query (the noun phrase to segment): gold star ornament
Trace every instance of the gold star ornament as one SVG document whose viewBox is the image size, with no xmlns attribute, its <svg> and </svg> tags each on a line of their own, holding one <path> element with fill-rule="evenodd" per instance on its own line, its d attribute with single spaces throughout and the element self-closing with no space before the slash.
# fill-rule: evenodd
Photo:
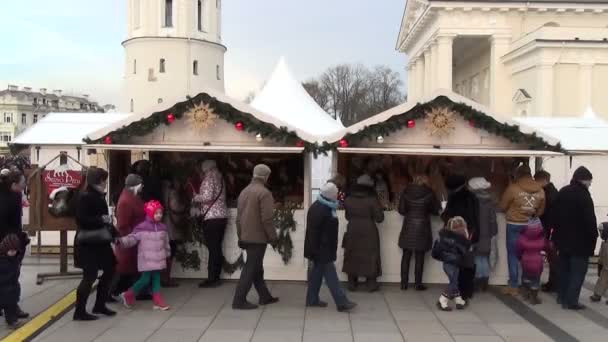
<svg viewBox="0 0 608 342">
<path fill-rule="evenodd" d="M 452 133 L 455 129 L 455 113 L 444 106 L 443 108 L 434 108 L 426 113 L 425 127 L 431 136 L 445 137 Z"/>
<path fill-rule="evenodd" d="M 186 115 L 191 125 L 198 130 L 202 130 L 213 126 L 217 117 L 212 108 L 207 104 L 200 103 L 196 105 L 186 113 Z"/>
</svg>

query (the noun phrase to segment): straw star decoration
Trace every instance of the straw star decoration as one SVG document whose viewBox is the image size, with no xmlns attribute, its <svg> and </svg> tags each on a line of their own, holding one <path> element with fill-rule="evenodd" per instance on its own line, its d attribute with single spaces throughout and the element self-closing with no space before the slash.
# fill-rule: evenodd
<svg viewBox="0 0 608 342">
<path fill-rule="evenodd" d="M 455 130 L 455 113 L 447 108 L 443 107 L 444 108 L 434 108 L 430 111 L 426 113 L 426 128 L 430 135 L 433 136 L 445 137 Z"/>
<path fill-rule="evenodd" d="M 200 130 L 208 128 L 212 126 L 217 116 L 213 111 L 209 104 L 201 104 L 203 103 L 195 105 L 189 112 L 185 113 L 193 127 Z"/>
</svg>

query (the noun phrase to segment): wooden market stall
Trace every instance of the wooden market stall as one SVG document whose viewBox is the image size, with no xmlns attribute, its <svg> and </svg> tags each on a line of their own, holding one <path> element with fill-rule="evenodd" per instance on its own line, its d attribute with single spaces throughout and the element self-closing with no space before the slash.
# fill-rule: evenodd
<svg viewBox="0 0 608 342">
<path fill-rule="evenodd" d="M 534 169 L 535 160 L 540 157 L 562 155 L 560 146 L 555 139 L 521 131 L 517 126 L 507 124 L 483 106 L 449 91 L 440 90 L 418 103 L 405 103 L 349 127 L 340 135 L 336 135 L 327 142 L 339 152 L 334 160 L 334 170 L 345 176 L 349 185 L 354 183 L 358 176 L 367 173 L 375 178 L 377 191 L 385 209 L 385 221 L 379 225 L 381 240 L 383 282 L 400 282 L 400 264 L 402 252 L 397 243 L 404 219 L 397 211 L 400 194 L 412 179 L 413 174 L 423 173 L 429 176 L 432 188 L 438 200 L 446 200 L 445 178 L 452 173 L 464 174 L 467 178 L 483 176 L 493 184 L 491 191 L 498 202 L 509 183 L 514 170 L 521 163 L 529 164 Z M 492 284 L 506 284 L 508 276 L 505 241 L 506 224 L 503 213 L 499 213 L 498 262 L 491 279 Z M 446 279 L 440 264 L 431 258 L 429 253 L 425 262 L 424 283 L 444 283 Z M 444 225 L 439 217 L 432 217 L 433 237 Z M 347 224 L 343 210 L 340 215 L 340 234 L 344 233 Z M 344 260 L 341 254 L 338 258 L 339 264 Z"/>
<path fill-rule="evenodd" d="M 305 211 L 310 203 L 310 155 L 303 152 L 316 150 L 318 145 L 313 136 L 278 119 L 225 96 L 209 91 L 190 98 L 184 98 L 170 107 L 160 105 L 144 113 L 137 113 L 122 121 L 90 134 L 85 147 L 89 154 L 103 155 L 109 164 L 110 180 L 109 198 L 115 199 L 122 188 L 122 183 L 132 163 L 140 159 L 149 159 L 156 177 L 164 184 L 170 181 L 176 181 L 189 191 L 196 188 L 196 169 L 204 159 L 215 159 L 225 179 L 230 218 L 224 241 L 224 252 L 226 259 L 223 278 L 239 278 L 239 265 L 242 261 L 242 251 L 238 248 L 235 223 L 236 209 L 236 200 L 241 190 L 249 183 L 254 165 L 261 162 L 269 165 L 273 172 L 268 183 L 276 201 L 276 225 L 283 227 L 283 249 L 281 253 L 269 250 L 265 263 L 265 278 L 281 280 L 306 280 L 306 263 L 303 257 L 304 223 Z M 207 249 L 194 241 L 180 252 L 180 260 L 173 269 L 174 276 L 189 278 L 206 278 Z M 186 227 L 188 237 L 196 234 L 196 227 Z"/>
</svg>

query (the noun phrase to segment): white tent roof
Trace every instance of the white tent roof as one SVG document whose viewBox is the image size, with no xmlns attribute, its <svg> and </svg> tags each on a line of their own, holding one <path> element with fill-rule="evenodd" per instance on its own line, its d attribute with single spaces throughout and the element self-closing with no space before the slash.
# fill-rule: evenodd
<svg viewBox="0 0 608 342">
<path fill-rule="evenodd" d="M 107 126 L 127 118 L 130 114 L 120 113 L 49 113 L 35 124 L 21 134 L 12 141 L 13 144 L 34 145 L 84 145 L 83 139 L 89 134 Z"/>
<path fill-rule="evenodd" d="M 513 121 L 521 126 L 522 129 L 526 128 L 530 130 L 534 130 L 543 134 L 548 135 L 559 141 L 564 149 L 571 152 L 587 152 L 591 153 L 604 152 L 608 152 L 608 122 L 597 117 L 589 108 L 582 117 L 522 117 L 514 118 Z"/>
<path fill-rule="evenodd" d="M 325 137 L 341 131 L 344 127 L 340 122 L 334 119 L 319 106 L 290 71 L 286 62 L 285 58 L 281 57 L 273 72 L 262 90 L 256 97 L 251 105 L 257 109 L 298 128 L 312 136 L 316 136 L 318 142 L 326 141 Z"/>
</svg>

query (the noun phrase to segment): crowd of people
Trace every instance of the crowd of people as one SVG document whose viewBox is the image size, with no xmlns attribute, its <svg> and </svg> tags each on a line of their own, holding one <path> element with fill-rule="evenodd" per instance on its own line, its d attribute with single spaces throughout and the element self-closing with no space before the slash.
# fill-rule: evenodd
<svg viewBox="0 0 608 342">
<path fill-rule="evenodd" d="M 580 292 L 588 269 L 589 259 L 594 253 L 599 230 L 604 241 L 600 253 L 600 276 L 591 300 L 599 302 L 608 288 L 608 222 L 597 227 L 593 201 L 589 191 L 593 176 L 584 166 L 576 170 L 569 185 L 557 191 L 546 171 L 539 171 L 533 178 L 529 166 L 523 165 L 517 168 L 512 181 L 499 202 L 494 200 L 490 191 L 492 184 L 482 177 L 467 178 L 456 173 L 447 177 L 445 183 L 448 193 L 447 201 L 438 201 L 429 184 L 429 178 L 423 174 L 416 175 L 402 192 L 398 210 L 404 218 L 398 245 L 403 251 L 401 266 L 401 290 L 409 290 L 410 259 L 414 259 L 414 290 L 424 291 L 423 277 L 425 256 L 430 250 L 433 258 L 442 262 L 449 284 L 436 303 L 441 310 L 451 311 L 451 300 L 457 309 L 464 309 L 476 291 L 485 291 L 497 259 L 497 211 L 504 211 L 507 222 L 506 240 L 509 282 L 503 293 L 510 295 L 520 295 L 532 304 L 541 303 L 538 294 L 545 256 L 549 262 L 549 281 L 541 287 L 547 292 L 556 291 L 558 301 L 564 309 L 579 310 L 585 308 L 579 301 Z M 98 315 L 114 316 L 116 312 L 107 307 L 106 303 L 119 300 L 130 309 L 137 300 L 152 300 L 154 309 L 166 310 L 170 308 L 161 295 L 161 288 L 179 286 L 169 275 L 177 241 L 176 220 L 170 215 L 184 210 L 158 191 L 158 184 L 151 179 L 147 162 L 143 161 L 135 164 L 126 179 L 116 209 L 116 220 L 111 216 L 106 199 L 108 172 L 100 168 L 89 167 L 86 177 L 86 188 L 79 194 L 75 214 L 78 229 L 74 245 L 75 266 L 83 270 L 82 280 L 78 286 L 74 320 L 89 321 L 98 319 Z M 259 296 L 259 305 L 269 305 L 279 301 L 270 291 L 264 279 L 264 257 L 268 246 L 277 244 L 277 234 L 273 222 L 274 198 L 267 185 L 271 174 L 271 168 L 261 164 L 254 166 L 251 182 L 239 195 L 236 220 L 239 247 L 247 251 L 247 257 L 236 288 L 232 305 L 234 310 L 252 310 L 259 306 L 247 301 L 247 294 L 254 286 Z M 372 177 L 365 174 L 358 178 L 344 199 L 347 228 L 341 243 L 344 253 L 343 272 L 348 275 L 348 291 L 379 291 L 378 277 L 382 275 L 379 225 L 384 219 L 384 211 Z M 349 311 L 356 307 L 341 286 L 335 264 L 337 258 L 339 193 L 345 189 L 344 177 L 336 176 L 322 187 L 320 195 L 307 211 L 304 256 L 310 261 L 306 306 L 327 308 L 328 304 L 318 296 L 324 278 L 338 311 Z M 18 305 L 20 293 L 19 276 L 21 264 L 29 240 L 21 228 L 22 196 L 26 180 L 19 170 L 1 170 L 0 179 L 0 307 L 9 326 L 18 326 L 18 319 L 29 316 Z M 191 208 L 193 214 L 201 223 L 209 253 L 208 277 L 199 287 L 221 286 L 222 244 L 227 223 L 226 191 L 223 177 L 213 160 L 202 162 L 200 189 L 193 192 Z M 431 227 L 431 215 L 440 215 L 445 225 L 434 242 Z M 92 314 L 87 311 L 88 298 L 97 279 L 99 279 Z"/>
</svg>

